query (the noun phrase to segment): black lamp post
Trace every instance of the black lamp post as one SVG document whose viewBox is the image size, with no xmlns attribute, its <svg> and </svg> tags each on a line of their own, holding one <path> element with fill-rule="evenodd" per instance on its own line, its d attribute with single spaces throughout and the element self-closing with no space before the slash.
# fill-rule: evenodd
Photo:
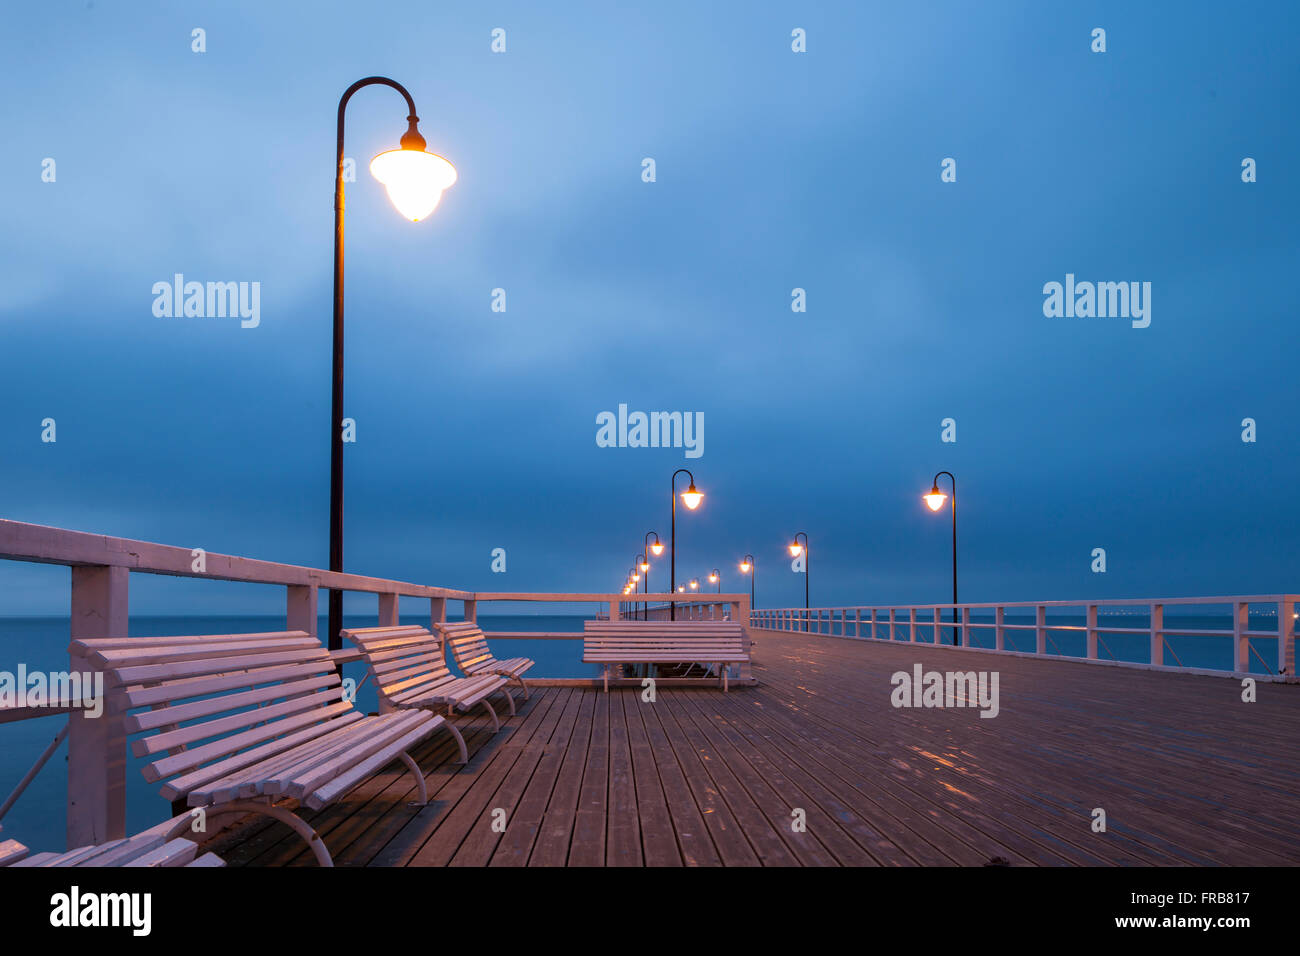
<svg viewBox="0 0 1300 956">
<path fill-rule="evenodd" d="M 799 532 L 794 537 L 794 541 L 790 546 L 791 554 L 796 557 L 802 552 L 805 558 L 805 610 L 810 609 L 809 594 L 810 559 L 807 532 Z M 808 630 L 807 616 L 805 614 L 804 631 Z M 801 548 L 799 541 L 799 536 L 803 536 L 803 544 Z"/>
<path fill-rule="evenodd" d="M 675 515 L 677 494 L 676 489 L 676 477 L 684 473 L 688 475 L 689 481 L 689 486 L 687 491 L 680 493 L 687 510 L 696 510 L 704 495 L 697 491 L 694 483 L 693 474 L 687 469 L 679 469 L 673 473 L 671 481 L 670 499 L 671 515 L 670 544 L 670 593 L 676 593 L 675 574 Z M 675 602 L 670 602 L 670 619 L 675 621 Z"/>
<path fill-rule="evenodd" d="M 958 615 L 957 564 L 956 503 L 955 475 L 947 471 L 940 471 L 935 475 L 931 491 L 923 497 L 932 511 L 937 512 L 942 508 L 947 496 L 940 491 L 937 484 L 938 478 L 942 475 L 948 475 L 952 488 L 952 595 L 954 626 L 953 631 L 953 641 L 955 646 L 960 646 L 961 642 L 960 633 L 957 624 Z"/>
<path fill-rule="evenodd" d="M 751 611 L 756 607 L 755 600 L 755 564 L 753 556 L 747 553 L 744 558 L 740 566 L 741 573 L 749 573 L 751 580 Z"/>
<path fill-rule="evenodd" d="M 648 575 L 649 555 L 659 556 L 664 548 L 658 537 L 657 532 L 649 531 L 643 538 L 643 555 L 645 555 L 646 573 L 643 591 L 647 596 L 644 605 L 644 612 L 643 619 L 648 620 Z M 648 540 L 653 537 L 653 544 Z"/>
<path fill-rule="evenodd" d="M 633 583 L 633 593 L 635 594 L 637 590 L 639 581 L 641 587 L 644 588 L 644 583 L 648 578 L 649 563 L 644 553 L 638 553 L 634 558 L 634 568 L 636 579 Z M 639 613 L 635 602 L 633 608 L 632 618 L 636 619 Z"/>
<path fill-rule="evenodd" d="M 720 574 L 719 569 L 715 567 L 710 574 L 710 580 L 717 585 L 715 593 L 720 593 Z"/>
<path fill-rule="evenodd" d="M 400 213 L 417 222 L 433 211 L 443 190 L 455 183 L 456 173 L 451 163 L 439 156 L 425 151 L 426 142 L 419 132 L 417 111 L 411 95 L 400 83 L 384 77 L 373 76 L 359 80 L 346 89 L 339 102 L 337 113 L 334 250 L 330 486 L 330 571 L 343 571 L 343 470 L 344 274 L 344 123 L 346 107 L 354 92 L 371 85 L 388 86 L 400 93 L 406 101 L 408 128 L 399 141 L 400 148 L 380 154 L 371 164 L 371 171 L 386 187 L 390 198 Z M 342 591 L 332 588 L 329 592 L 327 645 L 331 650 L 341 648 Z"/>
</svg>

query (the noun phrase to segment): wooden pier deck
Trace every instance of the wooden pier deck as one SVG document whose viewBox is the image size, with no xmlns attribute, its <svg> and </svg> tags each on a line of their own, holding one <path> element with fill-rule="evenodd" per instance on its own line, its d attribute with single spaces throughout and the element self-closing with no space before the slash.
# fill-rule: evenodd
<svg viewBox="0 0 1300 956">
<path fill-rule="evenodd" d="M 391 766 L 338 805 L 306 817 L 318 829 L 339 866 L 983 865 L 995 861 L 1017 865 L 1296 865 L 1300 857 L 1300 685 L 1259 684 L 1257 703 L 1242 703 L 1239 680 L 1151 672 L 926 646 L 892 645 L 755 630 L 754 671 L 760 685 L 724 693 L 711 687 L 660 690 L 656 703 L 642 703 L 639 691 L 542 686 L 495 737 L 481 719 L 464 724 L 472 760 L 461 768 L 446 737 L 416 755 L 429 780 L 430 805 L 412 809 L 410 777 Z M 1000 715 L 982 720 L 975 709 L 894 709 L 889 702 L 891 674 L 920 662 L 927 669 L 1000 672 Z M 230 865 L 315 865 L 310 853 L 285 827 L 257 822 L 217 843 Z M 1093 808 L 1105 809 L 1107 832 L 1092 832 Z M 806 811 L 807 832 L 794 832 L 793 813 Z"/>
</svg>

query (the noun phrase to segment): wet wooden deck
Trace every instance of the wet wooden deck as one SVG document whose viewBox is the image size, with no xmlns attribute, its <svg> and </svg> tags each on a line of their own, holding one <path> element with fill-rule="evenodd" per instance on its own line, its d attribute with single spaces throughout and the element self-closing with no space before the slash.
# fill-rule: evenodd
<svg viewBox="0 0 1300 956">
<path fill-rule="evenodd" d="M 1139 671 L 941 648 L 892 645 L 754 631 L 756 688 L 662 689 L 652 705 L 633 690 L 541 687 L 496 737 L 479 718 L 463 723 L 472 760 L 460 768 L 447 735 L 415 756 L 427 773 L 431 803 L 412 809 L 410 780 L 396 764 L 332 808 L 305 816 L 314 823 L 340 866 L 511 865 L 982 865 L 998 859 L 1014 865 L 1300 864 L 1300 685 L 1259 684 L 1257 703 L 1243 703 L 1237 680 Z M 927 669 L 1000 672 L 1000 715 L 982 720 L 974 709 L 896 709 L 890 706 L 890 674 L 919 662 Z M 220 850 L 231 865 L 315 865 L 302 843 L 282 826 L 256 823 Z M 1093 808 L 1106 810 L 1107 833 L 1092 832 Z M 806 811 L 807 832 L 792 829 L 795 810 Z"/>
</svg>

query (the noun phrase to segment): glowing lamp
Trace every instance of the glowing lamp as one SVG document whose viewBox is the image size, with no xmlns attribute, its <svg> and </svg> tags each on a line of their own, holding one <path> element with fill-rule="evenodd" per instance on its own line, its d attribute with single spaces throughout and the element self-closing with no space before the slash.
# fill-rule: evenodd
<svg viewBox="0 0 1300 956">
<path fill-rule="evenodd" d="M 687 491 L 681 493 L 680 496 L 687 509 L 694 510 L 698 507 L 702 500 L 703 494 L 697 491 L 696 487 L 692 481 Z"/>
<path fill-rule="evenodd" d="M 944 493 L 940 492 L 936 485 L 932 487 L 931 492 L 923 496 L 928 507 L 935 512 L 939 511 L 944 505 L 948 496 Z"/>
<path fill-rule="evenodd" d="M 401 138 L 401 148 L 384 152 L 375 157 L 370 164 L 371 174 L 384 185 L 393 206 L 405 217 L 416 223 L 431 214 L 438 204 L 443 192 L 457 181 L 456 168 L 446 159 L 425 149 L 427 143 L 415 128 L 415 122 L 411 121 L 408 131 Z"/>
</svg>

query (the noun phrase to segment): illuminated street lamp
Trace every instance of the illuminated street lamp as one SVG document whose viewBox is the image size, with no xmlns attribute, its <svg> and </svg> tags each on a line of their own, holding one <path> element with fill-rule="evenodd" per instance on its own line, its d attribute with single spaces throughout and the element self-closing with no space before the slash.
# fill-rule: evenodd
<svg viewBox="0 0 1300 956">
<path fill-rule="evenodd" d="M 719 569 L 714 568 L 708 579 L 710 583 L 715 583 L 717 586 L 716 593 L 720 593 L 720 574 Z"/>
<path fill-rule="evenodd" d="M 649 555 L 659 556 L 664 548 L 658 537 L 657 532 L 649 531 L 643 538 L 643 547 L 641 568 L 644 573 L 643 591 L 647 596 L 643 606 L 643 619 L 648 620 L 648 587 Z M 653 536 L 653 542 L 648 541 Z"/>
<path fill-rule="evenodd" d="M 343 571 L 343 439 L 344 305 L 343 288 L 344 266 L 344 214 L 345 200 L 344 177 L 344 123 L 346 107 L 353 94 L 369 85 L 385 85 L 399 92 L 406 101 L 408 129 L 400 138 L 398 149 L 380 153 L 370 164 L 371 172 L 385 187 L 392 203 L 403 216 L 417 222 L 431 214 L 444 191 L 456 181 L 457 174 L 453 165 L 444 158 L 426 150 L 426 141 L 419 132 L 417 111 L 411 95 L 400 83 L 384 77 L 373 76 L 359 80 L 346 89 L 339 102 L 337 114 L 333 299 L 333 318 L 330 483 L 330 571 Z M 327 646 L 332 650 L 341 649 L 342 591 L 332 588 L 329 592 Z"/>
<path fill-rule="evenodd" d="M 687 469 L 679 469 L 673 473 L 671 481 L 670 502 L 671 514 L 670 553 L 670 591 L 675 590 L 675 517 L 677 493 L 676 488 L 676 477 L 684 473 L 688 475 L 689 485 L 687 491 L 680 493 L 683 503 L 689 511 L 697 509 L 704 495 L 696 489 L 692 473 Z M 675 603 L 670 602 L 670 619 L 675 621 Z"/>
<path fill-rule="evenodd" d="M 810 564 L 808 537 L 806 532 L 799 532 L 794 537 L 793 543 L 789 546 L 791 555 L 797 558 L 802 552 L 805 557 L 805 610 L 810 607 L 809 598 L 810 590 L 809 586 Z M 799 536 L 803 536 L 803 545 L 799 543 Z M 805 618 L 804 629 L 807 630 L 808 624 Z"/>
<path fill-rule="evenodd" d="M 948 496 L 941 492 L 937 483 L 939 476 L 948 475 L 952 488 L 952 596 L 954 625 L 953 630 L 953 644 L 960 647 L 961 639 L 959 631 L 956 625 L 958 613 L 956 605 L 958 601 L 957 578 L 957 565 L 956 506 L 955 478 L 950 472 L 941 471 L 934 476 L 931 491 L 923 496 L 930 510 L 937 513 L 943 508 Z"/>
<path fill-rule="evenodd" d="M 693 591 L 697 590 L 699 586 L 699 580 L 694 578 L 690 580 L 689 585 L 690 589 Z"/>
<path fill-rule="evenodd" d="M 754 594 L 755 576 L 755 568 L 754 559 L 751 554 L 746 554 L 740 565 L 740 571 L 745 574 L 749 574 L 751 579 L 751 609 L 756 607 Z"/>
</svg>

